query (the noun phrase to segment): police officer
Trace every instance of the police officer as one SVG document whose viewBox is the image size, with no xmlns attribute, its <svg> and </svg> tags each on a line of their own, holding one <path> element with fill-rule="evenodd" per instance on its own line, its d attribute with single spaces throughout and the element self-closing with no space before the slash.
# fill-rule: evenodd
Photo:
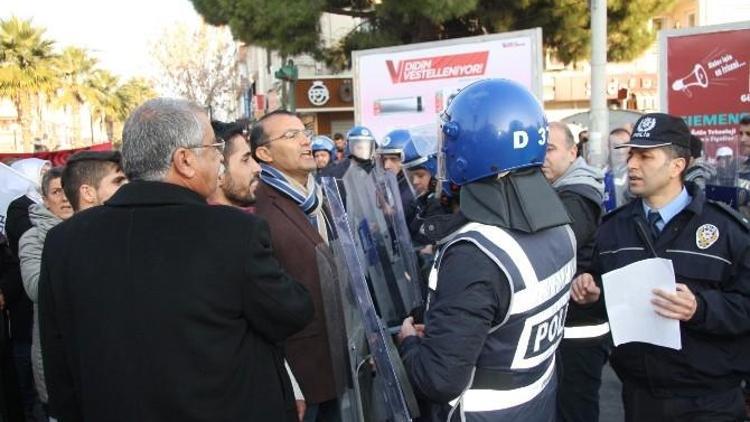
<svg viewBox="0 0 750 422">
<path fill-rule="evenodd" d="M 318 174 L 328 167 L 333 165 L 335 157 L 336 147 L 333 140 L 326 136 L 322 135 L 313 136 L 311 147 L 316 164 Z"/>
<path fill-rule="evenodd" d="M 628 171 L 630 192 L 640 197 L 606 216 L 597 236 L 591 274 L 582 274 L 573 282 L 572 299 L 581 304 L 596 303 L 604 315 L 600 275 L 646 258 L 659 257 L 672 260 L 677 284 L 675 293 L 655 289 L 652 300 L 654 311 L 663 317 L 680 321 L 682 350 L 675 350 L 644 343 L 626 343 L 614 348 L 610 358 L 613 367 L 623 382 L 623 397 L 626 421 L 738 421 L 745 416 L 740 381 L 750 368 L 747 352 L 750 348 L 750 240 L 747 220 L 726 205 L 706 200 L 702 191 L 695 184 L 683 184 L 683 176 L 690 158 L 690 131 L 681 118 L 661 113 L 643 115 L 636 123 L 635 131 L 629 143 Z"/>
<path fill-rule="evenodd" d="M 450 220 L 428 221 L 425 231 L 441 246 L 429 282 L 430 292 L 423 326 L 407 317 L 399 334 L 401 356 L 415 393 L 424 401 L 422 411 L 430 421 L 549 421 L 555 419 L 556 401 L 555 352 L 562 336 L 570 283 L 575 270 L 575 242 L 564 207 L 540 171 L 545 155 L 548 127 L 541 105 L 533 95 L 514 81 L 491 79 L 473 83 L 458 93 L 442 116 L 442 134 L 438 151 L 444 155 L 444 177 L 461 187 L 460 212 Z"/>
<path fill-rule="evenodd" d="M 443 207 L 436 194 L 437 182 L 436 176 L 437 168 L 437 159 L 436 154 L 421 156 L 413 145 L 407 144 L 404 154 L 403 168 L 407 175 L 414 190 L 416 196 L 405 209 L 406 219 L 412 239 L 416 246 L 421 249 L 426 246 L 430 246 L 432 242 L 423 235 L 420 231 L 425 220 L 436 216 L 450 214 L 450 210 Z M 427 251 L 430 255 L 433 251 Z"/>
<path fill-rule="evenodd" d="M 403 170 L 403 164 L 405 151 L 405 147 L 409 145 L 413 148 L 412 138 L 410 132 L 404 129 L 398 129 L 388 133 L 382 140 L 382 145 L 376 151 L 379 158 L 384 168 L 394 174 L 397 177 L 403 209 L 407 207 L 415 197 L 413 189 Z"/>
<path fill-rule="evenodd" d="M 321 174 L 324 176 L 333 177 L 339 179 L 343 178 L 346 172 L 352 164 L 359 165 L 369 173 L 374 166 L 374 153 L 377 145 L 374 137 L 369 129 L 363 126 L 353 126 L 347 134 L 346 139 L 346 147 L 345 154 L 346 158 L 327 169 Z"/>
</svg>

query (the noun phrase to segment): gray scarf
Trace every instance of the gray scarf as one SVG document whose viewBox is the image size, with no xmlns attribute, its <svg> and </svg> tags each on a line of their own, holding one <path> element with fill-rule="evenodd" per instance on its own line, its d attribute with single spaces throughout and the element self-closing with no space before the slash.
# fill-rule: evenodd
<svg viewBox="0 0 750 422">
<path fill-rule="evenodd" d="M 552 187 L 558 191 L 567 186 L 576 185 L 584 185 L 593 188 L 602 198 L 604 191 L 604 175 L 601 169 L 588 165 L 582 157 L 578 157 L 570 166 L 565 173 L 552 183 Z"/>
</svg>

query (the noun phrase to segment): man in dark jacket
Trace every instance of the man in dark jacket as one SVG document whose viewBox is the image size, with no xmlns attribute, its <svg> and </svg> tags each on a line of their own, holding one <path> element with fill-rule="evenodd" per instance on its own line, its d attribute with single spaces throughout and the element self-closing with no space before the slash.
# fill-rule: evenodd
<svg viewBox="0 0 750 422">
<path fill-rule="evenodd" d="M 123 133 L 123 167 L 131 181 L 103 205 L 82 212 L 47 233 L 39 287 L 41 340 L 51 416 L 61 421 L 297 421 L 291 385 L 285 371 L 280 343 L 309 324 L 313 310 L 308 290 L 287 276 L 275 261 L 266 222 L 232 207 L 207 205 L 206 198 L 216 189 L 224 142 L 216 141 L 206 113 L 198 106 L 183 100 L 153 99 L 137 108 L 126 122 Z"/>
<path fill-rule="evenodd" d="M 258 121 L 251 131 L 250 138 L 254 153 L 261 164 L 261 182 L 256 192 L 256 214 L 267 220 L 271 230 L 271 236 L 276 247 L 273 252 L 284 269 L 310 291 L 315 309 L 315 316 L 312 322 L 306 329 L 289 339 L 286 344 L 287 358 L 304 396 L 307 407 L 305 421 L 338 421 L 338 396 L 342 393 L 343 381 L 343 362 L 332 360 L 329 337 L 343 334 L 329 332 L 326 321 L 330 318 L 337 318 L 336 310 L 323 305 L 325 296 L 322 284 L 331 280 L 322 280 L 321 273 L 334 274 L 329 270 L 335 265 L 328 245 L 328 222 L 324 211 L 321 190 L 313 176 L 316 166 L 312 153 L 310 134 L 297 116 L 284 110 L 266 115 Z"/>
<path fill-rule="evenodd" d="M 597 421 L 599 417 L 599 391 L 602 369 L 608 356 L 609 328 L 606 320 L 598 318 L 586 309 L 577 307 L 574 302 L 568 309 L 565 331 L 560 347 L 561 369 L 561 379 L 558 395 L 559 416 L 564 421 Z M 603 209 L 602 205 L 604 188 L 602 171 L 588 165 L 582 157 L 577 157 L 577 147 L 572 133 L 565 123 L 551 122 L 546 154 L 542 171 L 561 199 L 572 221 L 571 227 L 575 235 L 577 247 L 577 272 L 586 271 L 590 264 L 593 242 Z"/>
<path fill-rule="evenodd" d="M 659 113 L 641 116 L 629 144 L 628 175 L 630 192 L 641 197 L 605 217 L 596 239 L 591 272 L 582 274 L 573 282 L 572 299 L 581 304 L 596 304 L 602 315 L 606 315 L 603 304 L 600 275 L 647 258 L 659 257 L 672 260 L 677 288 L 672 292 L 655 289 L 652 300 L 654 311 L 663 317 L 679 321 L 682 347 L 678 350 L 637 342 L 618 345 L 613 349 L 610 359 L 613 367 L 623 382 L 623 397 L 626 421 L 735 421 L 744 419 L 745 412 L 740 383 L 750 370 L 747 352 L 750 348 L 750 244 L 748 220 L 725 205 L 706 200 L 701 189 L 695 184 L 683 185 L 683 179 L 690 157 L 690 132 L 682 118 Z"/>
</svg>

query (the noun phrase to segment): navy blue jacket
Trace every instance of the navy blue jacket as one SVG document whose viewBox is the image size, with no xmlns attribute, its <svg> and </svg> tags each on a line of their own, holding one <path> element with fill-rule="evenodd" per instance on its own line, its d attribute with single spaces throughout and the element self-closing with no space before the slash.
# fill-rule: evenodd
<svg viewBox="0 0 750 422">
<path fill-rule="evenodd" d="M 667 224 L 653 243 L 656 255 L 672 260 L 677 282 L 686 284 L 697 297 L 697 310 L 692 320 L 681 323 L 682 351 L 641 343 L 628 343 L 614 348 L 611 358 L 612 366 L 621 378 L 652 390 L 655 395 L 697 396 L 708 391 L 738 387 L 743 376 L 750 371 L 750 257 L 750 228 L 745 218 L 723 204 L 705 200 L 703 192 L 695 184 L 686 184 L 693 201 Z M 639 222 L 647 227 L 641 199 L 637 199 L 606 216 L 597 236 L 592 267 L 598 283 L 600 274 L 655 256 L 636 226 Z M 718 236 L 701 236 L 702 242 L 698 242 L 698 230 L 718 228 Z M 603 300 L 599 300 L 599 311 L 604 313 Z"/>
</svg>

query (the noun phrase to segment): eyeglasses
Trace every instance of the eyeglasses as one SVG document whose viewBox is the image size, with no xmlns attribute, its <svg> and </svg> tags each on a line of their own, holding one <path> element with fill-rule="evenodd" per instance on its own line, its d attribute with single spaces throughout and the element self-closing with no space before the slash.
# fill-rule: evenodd
<svg viewBox="0 0 750 422">
<path fill-rule="evenodd" d="M 303 134 L 306 138 L 311 139 L 315 134 L 314 130 L 306 129 L 291 129 L 293 130 L 288 130 L 281 135 L 275 138 L 270 139 L 266 142 L 263 143 L 263 145 L 268 144 L 273 141 L 281 139 L 288 140 L 292 140 L 296 138 L 299 134 Z"/>
<path fill-rule="evenodd" d="M 221 154 L 223 154 L 225 149 L 226 142 L 222 139 L 220 138 L 216 138 L 214 143 L 206 145 L 190 146 L 184 148 L 189 149 L 197 149 L 204 148 L 213 147 Z"/>
</svg>

